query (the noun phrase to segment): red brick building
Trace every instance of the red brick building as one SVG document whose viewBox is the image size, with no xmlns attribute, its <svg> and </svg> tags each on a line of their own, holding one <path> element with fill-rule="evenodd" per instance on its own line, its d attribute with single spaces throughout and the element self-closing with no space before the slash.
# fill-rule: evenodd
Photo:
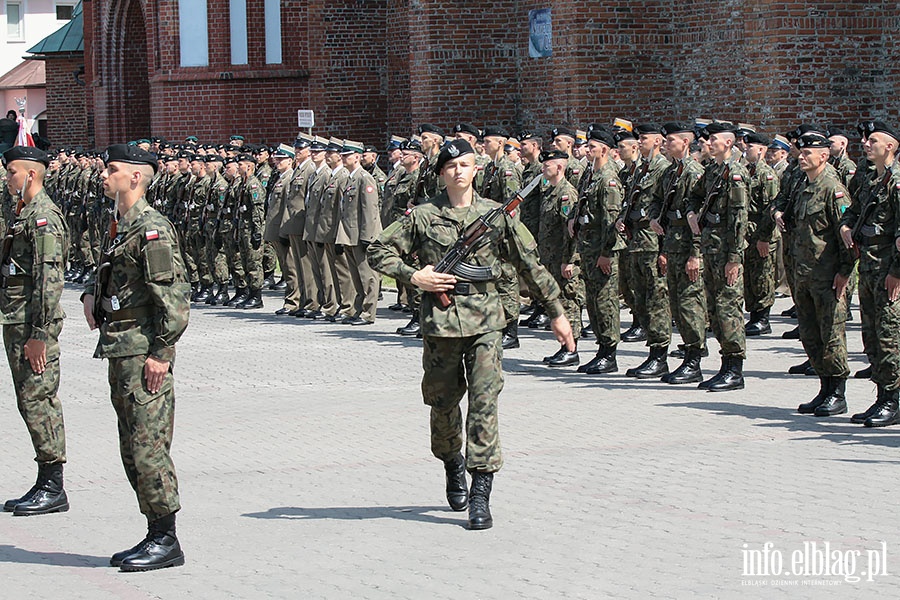
<svg viewBox="0 0 900 600">
<path fill-rule="evenodd" d="M 98 145 L 157 134 L 175 140 L 192 133 L 203 140 L 224 140 L 234 132 L 254 141 L 291 141 L 297 132 L 296 110 L 314 109 L 318 133 L 344 135 L 381 145 L 390 133 L 408 133 L 415 123 L 429 121 L 446 127 L 459 120 L 541 130 L 557 125 L 612 121 L 613 116 L 659 120 L 711 117 L 761 124 L 766 131 L 782 131 L 801 120 L 853 126 L 861 117 L 880 117 L 898 123 L 900 67 L 894 60 L 900 11 L 894 4 L 854 1 L 817 3 L 734 0 L 685 2 L 605 0 L 483 0 L 477 3 L 452 0 L 208 0 L 204 4 L 195 0 L 84 0 L 84 113 L 52 113 L 50 98 L 54 93 L 48 64 L 49 136 L 56 142 Z M 552 8 L 552 58 L 528 57 L 529 9 Z M 60 122 L 86 123 L 86 139 L 59 139 Z"/>
</svg>

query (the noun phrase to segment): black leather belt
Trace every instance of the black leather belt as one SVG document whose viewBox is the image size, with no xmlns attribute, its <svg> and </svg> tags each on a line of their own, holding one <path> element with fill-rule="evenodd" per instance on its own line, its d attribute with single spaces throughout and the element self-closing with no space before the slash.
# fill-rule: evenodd
<svg viewBox="0 0 900 600">
<path fill-rule="evenodd" d="M 467 296 L 468 295 L 488 293 L 497 289 L 493 281 L 484 282 L 468 282 L 458 281 L 455 285 L 454 289 L 449 292 L 450 294 Z"/>
</svg>

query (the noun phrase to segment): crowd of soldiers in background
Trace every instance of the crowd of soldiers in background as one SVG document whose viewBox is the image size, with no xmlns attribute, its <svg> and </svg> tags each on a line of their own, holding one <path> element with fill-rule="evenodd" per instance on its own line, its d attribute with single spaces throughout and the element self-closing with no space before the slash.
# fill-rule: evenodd
<svg viewBox="0 0 900 600">
<path fill-rule="evenodd" d="M 626 375 L 641 379 L 656 378 L 674 384 L 700 382 L 699 358 L 708 354 L 704 335 L 710 326 L 723 343 L 723 363 L 712 391 L 743 388 L 739 362 L 745 356 L 743 336 L 770 334 L 769 314 L 778 288 L 788 291 L 791 286 L 791 256 L 782 243 L 785 225 L 780 216 L 806 186 L 797 161 L 803 136 L 818 135 L 829 140 L 831 172 L 856 196 L 873 170 L 863 157 L 857 165 L 846 155 L 851 133 L 806 124 L 787 134 L 768 137 L 751 125 L 697 119 L 694 123 L 640 124 L 617 118 L 612 125 L 592 124 L 582 130 L 557 127 L 545 136 L 525 130 L 514 136 L 500 128 L 458 123 L 451 132 L 423 123 L 410 138 L 392 136 L 385 152 L 359 142 L 300 134 L 293 144 L 254 145 L 235 134 L 227 144 L 202 144 L 194 136 L 175 144 L 156 138 L 132 142 L 158 155 L 160 168 L 147 194 L 150 203 L 168 217 L 178 229 L 192 287 L 192 301 L 247 309 L 262 308 L 262 288 L 285 290 L 284 304 L 275 314 L 355 325 L 372 324 L 381 283 L 365 259 L 365 248 L 381 231 L 442 190 L 442 180 L 429 166 L 447 140 L 461 137 L 477 148 L 475 190 L 483 197 L 505 203 L 536 176 L 543 183 L 522 202 L 518 215 L 537 241 L 541 260 L 559 282 L 576 338 L 596 335 L 599 352 L 578 371 L 589 375 L 616 372 L 615 347 L 620 342 L 648 342 L 650 357 Z M 60 149 L 46 177 L 46 189 L 66 214 L 73 244 L 66 280 L 84 283 L 96 264 L 115 201 L 104 197 L 99 176 L 104 162 L 98 153 Z M 744 275 L 741 293 L 724 300 L 701 281 L 698 298 L 696 274 L 681 282 L 686 265 L 667 266 L 700 254 L 705 264 L 716 258 L 700 251 L 700 229 L 685 217 L 721 192 L 723 168 L 729 187 L 741 182 L 747 201 L 736 223 Z M 501 294 L 507 319 L 503 348 L 518 348 L 519 312 L 531 314 L 520 323 L 531 328 L 547 328 L 548 319 L 540 307 L 520 297 L 514 275 Z M 389 309 L 410 313 L 410 322 L 396 331 L 399 335 L 420 336 L 418 314 L 421 292 L 398 282 L 398 298 Z M 723 331 L 712 315 L 719 300 L 734 304 L 738 313 L 749 312 L 749 321 L 738 331 Z M 709 136 L 723 132 L 735 135 L 727 160 L 713 160 Z M 686 342 L 671 354 L 685 361 L 671 374 L 666 360 L 674 325 Z M 579 355 L 561 350 L 543 361 L 551 366 L 578 366 Z M 633 324 L 620 335 L 618 319 L 620 299 L 633 312 Z M 710 232 L 721 225 L 711 218 L 727 219 L 713 211 L 700 218 Z M 694 321 L 703 325 L 701 339 L 686 339 Z M 809 360 L 789 372 L 815 374 Z M 614 305 L 607 288 L 611 278 L 615 283 Z M 5 202 L 4 217 L 10 218 L 11 202 Z M 591 323 L 581 327 L 584 308 Z M 797 329 L 784 336 L 800 338 Z"/>
</svg>

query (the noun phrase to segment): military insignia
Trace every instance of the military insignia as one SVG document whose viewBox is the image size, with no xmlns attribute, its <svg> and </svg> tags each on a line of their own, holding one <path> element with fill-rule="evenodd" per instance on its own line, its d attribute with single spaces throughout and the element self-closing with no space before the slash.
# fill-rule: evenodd
<svg viewBox="0 0 900 600">
<path fill-rule="evenodd" d="M 740 182 L 738 181 L 742 181 L 742 176 L 738 174 L 736 174 L 732 176 L 733 181 Z"/>
<path fill-rule="evenodd" d="M 47 225 L 49 221 L 45 218 L 40 218 L 36 220 L 36 226 L 39 227 L 43 227 Z"/>
<path fill-rule="evenodd" d="M 561 211 L 563 215 L 564 216 L 568 216 L 568 214 L 570 211 L 571 207 L 567 205 L 565 205 L 561 207 Z"/>
<path fill-rule="evenodd" d="M 614 179 L 610 179 L 612 180 L 609 180 L 608 185 L 611 187 L 617 187 L 617 184 L 615 180 Z"/>
<path fill-rule="evenodd" d="M 146 241 L 150 241 L 159 239 L 159 234 L 157 230 L 149 230 L 145 232 L 145 237 Z"/>
<path fill-rule="evenodd" d="M 460 151 L 459 150 L 455 145 L 448 145 L 447 148 L 448 154 L 450 154 L 450 156 L 455 157 L 459 156 Z"/>
<path fill-rule="evenodd" d="M 580 171 L 579 169 L 575 169 L 571 172 L 573 172 L 573 175 L 577 175 L 581 172 Z"/>
<path fill-rule="evenodd" d="M 568 195 L 563 195 L 565 196 L 562 196 L 561 200 L 564 202 L 568 201 L 569 198 Z"/>
<path fill-rule="evenodd" d="M 855 169 L 848 171 L 848 174 L 852 176 L 853 175 L 855 175 L 856 171 Z"/>
<path fill-rule="evenodd" d="M 374 187 L 372 186 L 367 186 L 365 191 L 367 192 L 365 193 L 373 193 L 374 191 Z"/>
<path fill-rule="evenodd" d="M 843 198 L 844 195 L 842 191 L 838 191 L 836 192 L 835 193 L 835 197 L 836 199 Z"/>
<path fill-rule="evenodd" d="M 483 171 L 484 169 L 485 168 L 479 165 L 476 165 L 475 168 L 476 171 Z"/>
<path fill-rule="evenodd" d="M 770 181 L 774 179 L 774 176 L 770 174 L 768 174 L 767 176 L 766 174 L 766 179 Z"/>
<path fill-rule="evenodd" d="M 250 189 L 257 189 L 258 185 L 255 183 L 254 183 L 249 186 Z"/>
<path fill-rule="evenodd" d="M 512 171 L 508 170 L 506 171 L 505 172 L 505 176 L 508 177 L 512 176 Z"/>
</svg>

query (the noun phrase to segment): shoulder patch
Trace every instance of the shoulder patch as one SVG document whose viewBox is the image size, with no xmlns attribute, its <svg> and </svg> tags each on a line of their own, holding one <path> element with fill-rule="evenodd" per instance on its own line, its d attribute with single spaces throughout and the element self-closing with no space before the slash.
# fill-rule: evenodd
<svg viewBox="0 0 900 600">
<path fill-rule="evenodd" d="M 562 201 L 568 201 L 569 197 L 568 195 L 563 195 L 561 198 Z"/>
<path fill-rule="evenodd" d="M 46 218 L 38 218 L 36 221 L 36 226 L 39 227 L 43 227 L 47 225 L 48 223 L 48 219 Z"/>
<path fill-rule="evenodd" d="M 733 181 L 742 181 L 742 176 L 739 174 L 734 174 L 732 177 Z"/>
<path fill-rule="evenodd" d="M 835 194 L 835 198 L 842 198 L 844 197 L 844 193 L 841 191 L 836 191 Z"/>
<path fill-rule="evenodd" d="M 856 173 L 856 169 L 853 169 L 848 171 L 848 174 L 852 176 L 853 175 Z"/>
<path fill-rule="evenodd" d="M 145 232 L 145 240 L 150 241 L 159 239 L 159 235 L 158 230 L 153 229 L 155 230 L 149 230 Z"/>
<path fill-rule="evenodd" d="M 580 169 L 575 169 L 571 172 L 575 175 L 578 175 L 580 173 Z"/>
<path fill-rule="evenodd" d="M 506 170 L 505 172 L 505 176 L 508 177 L 512 176 L 512 171 L 510 170 Z"/>
<path fill-rule="evenodd" d="M 366 193 L 370 193 L 374 192 L 374 187 L 370 185 L 366 187 Z"/>
<path fill-rule="evenodd" d="M 770 181 L 774 179 L 774 176 L 770 174 L 767 174 L 766 177 L 766 179 Z"/>
<path fill-rule="evenodd" d="M 615 179 L 610 179 L 608 183 L 609 186 L 612 187 L 616 187 L 617 185 L 617 183 Z"/>
</svg>

